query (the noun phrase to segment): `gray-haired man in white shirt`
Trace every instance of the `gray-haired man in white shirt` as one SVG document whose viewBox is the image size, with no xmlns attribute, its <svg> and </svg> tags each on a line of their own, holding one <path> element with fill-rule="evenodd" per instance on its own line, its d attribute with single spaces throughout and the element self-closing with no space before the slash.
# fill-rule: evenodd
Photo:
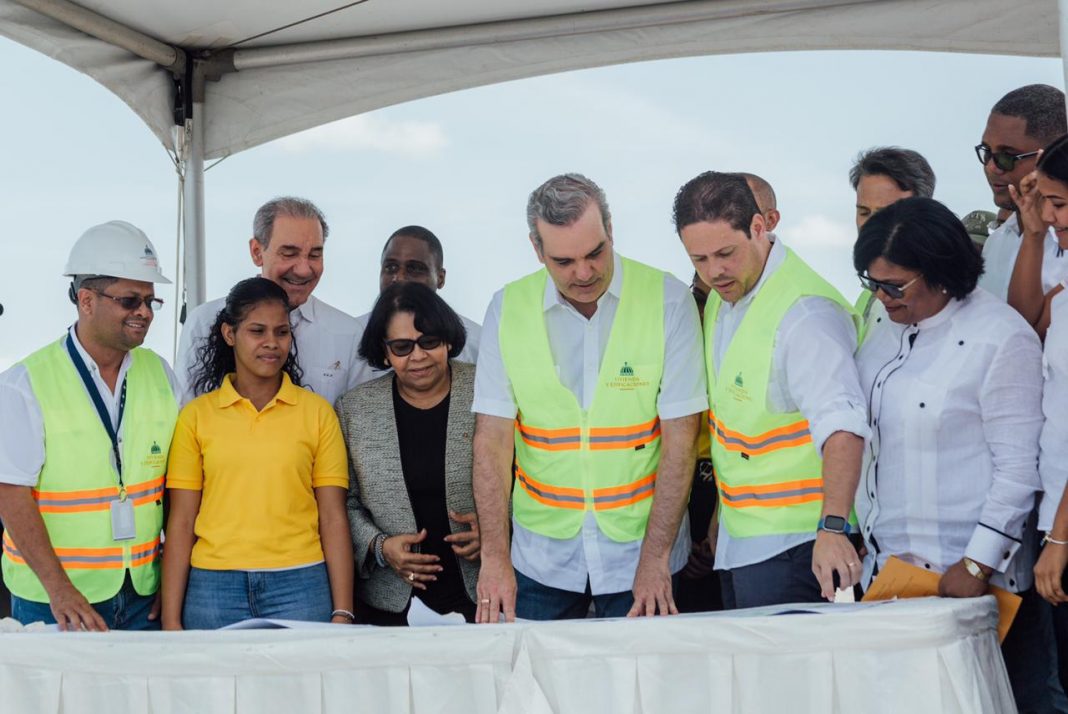
<svg viewBox="0 0 1068 714">
<path fill-rule="evenodd" d="M 324 271 L 324 248 L 329 229 L 323 213 L 309 200 L 293 197 L 279 197 L 267 202 L 256 211 L 253 223 L 253 236 L 249 241 L 250 256 L 264 277 L 280 285 L 287 293 L 292 310 L 291 319 L 299 363 L 303 371 L 303 385 L 333 403 L 340 395 L 357 384 L 359 361 L 356 351 L 363 329 L 355 318 L 319 300 L 312 294 Z M 199 306 L 190 313 L 181 334 L 176 361 L 176 372 L 183 386 L 182 404 L 195 397 L 191 377 L 197 358 L 197 352 L 206 339 L 226 298 L 219 298 Z"/>
</svg>

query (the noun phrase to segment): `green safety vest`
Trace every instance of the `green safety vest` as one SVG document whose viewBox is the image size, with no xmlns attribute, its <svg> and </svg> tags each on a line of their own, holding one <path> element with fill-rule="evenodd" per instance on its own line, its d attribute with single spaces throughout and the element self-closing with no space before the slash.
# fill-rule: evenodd
<svg viewBox="0 0 1068 714">
<path fill-rule="evenodd" d="M 857 299 L 854 305 L 854 310 L 859 317 L 858 330 L 858 349 L 863 343 L 872 326 L 872 321 L 874 318 L 873 309 L 877 300 L 876 295 L 867 289 L 863 289 Z"/>
<path fill-rule="evenodd" d="M 134 507 L 136 538 L 119 542 L 112 539 L 110 505 L 119 495 L 117 473 L 111 462 L 112 443 L 65 347 L 66 337 L 32 354 L 23 361 L 43 417 L 45 440 L 45 461 L 33 493 L 56 555 L 74 586 L 92 603 L 107 600 L 119 592 L 128 568 L 137 593 L 150 596 L 158 589 L 164 482 L 169 447 L 177 415 L 177 404 L 160 358 L 148 349 L 135 348 L 126 376 L 127 396 L 122 428 L 123 482 Z M 12 593 L 29 601 L 49 602 L 48 594 L 19 551 L 17 543 L 4 532 L 2 566 L 4 580 Z"/>
<path fill-rule="evenodd" d="M 724 355 L 718 376 L 714 368 L 715 324 L 723 300 L 713 291 L 705 307 L 706 366 L 709 392 L 709 423 L 712 446 L 711 452 L 720 496 L 720 520 L 732 537 L 740 537 L 815 532 L 821 512 L 823 496 L 822 461 L 812 441 L 808 422 L 800 412 L 776 414 L 767 410 L 767 396 L 776 332 L 781 321 L 794 302 L 804 296 L 821 296 L 837 302 L 855 318 L 855 314 L 841 294 L 787 248 L 784 261 L 759 289 Z"/>
<path fill-rule="evenodd" d="M 664 272 L 622 258 L 622 294 L 601 363 L 595 395 L 588 411 L 583 411 L 576 396 L 562 384 L 556 372 L 545 323 L 543 305 L 548 275 L 544 269 L 505 286 L 499 335 L 502 355 L 518 408 L 515 430 L 516 478 L 513 493 L 513 514 L 519 524 L 536 533 L 561 540 L 578 535 L 587 511 L 592 511 L 601 532 L 616 542 L 631 542 L 643 538 L 653 498 L 661 445 L 657 403 L 664 361 Z M 562 359 L 580 359 L 579 355 L 564 355 Z"/>
</svg>

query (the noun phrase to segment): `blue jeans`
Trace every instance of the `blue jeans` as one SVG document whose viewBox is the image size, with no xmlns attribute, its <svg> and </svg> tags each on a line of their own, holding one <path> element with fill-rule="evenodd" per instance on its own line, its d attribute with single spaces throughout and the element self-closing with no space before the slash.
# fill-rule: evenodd
<svg viewBox="0 0 1068 714">
<path fill-rule="evenodd" d="M 155 601 L 156 594 L 144 596 L 137 593 L 127 571 L 122 587 L 115 596 L 107 600 L 92 604 L 110 629 L 121 630 L 143 631 L 160 629 L 160 619 L 149 620 L 148 615 Z M 47 624 L 55 624 L 56 620 L 48 603 L 40 603 L 11 595 L 12 617 L 23 624 L 41 621 Z"/>
<path fill-rule="evenodd" d="M 765 561 L 720 572 L 723 603 L 726 610 L 793 603 L 823 602 L 819 584 L 812 570 L 812 556 L 814 540 L 789 549 Z"/>
<path fill-rule="evenodd" d="M 550 587 L 526 576 L 517 570 L 515 571 L 518 589 L 516 607 L 516 618 L 542 621 L 586 618 L 592 602 L 596 618 L 625 617 L 634 603 L 632 591 L 596 595 L 592 595 L 588 581 L 584 592 L 575 592 Z M 678 576 L 674 575 L 672 579 L 673 590 L 678 588 Z"/>
<path fill-rule="evenodd" d="M 323 562 L 312 566 L 278 571 L 209 570 L 191 567 L 184 602 L 182 620 L 184 629 L 216 629 L 251 618 L 264 618 L 327 622 L 331 619 L 332 599 L 326 566 Z"/>
</svg>

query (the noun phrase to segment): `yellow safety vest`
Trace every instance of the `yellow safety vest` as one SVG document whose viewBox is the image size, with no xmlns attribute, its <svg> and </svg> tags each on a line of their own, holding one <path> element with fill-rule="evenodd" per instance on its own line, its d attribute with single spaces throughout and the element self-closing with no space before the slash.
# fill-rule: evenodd
<svg viewBox="0 0 1068 714">
<path fill-rule="evenodd" d="M 548 274 L 544 269 L 512 283 L 504 289 L 500 334 L 501 354 L 519 410 L 515 428 L 516 480 L 513 492 L 513 514 L 522 527 L 550 538 L 567 539 L 579 534 L 587 510 L 593 512 L 601 532 L 616 542 L 631 542 L 643 538 L 653 497 L 660 452 L 660 425 L 656 406 L 664 363 L 663 272 L 633 261 L 622 259 L 622 293 L 601 365 L 595 395 L 588 411 L 582 410 L 577 397 L 558 379 L 542 310 Z M 578 355 L 561 355 L 561 359 L 579 359 Z"/>
<path fill-rule="evenodd" d="M 816 531 L 823 498 L 822 461 L 813 444 L 808 422 L 800 412 L 777 414 L 767 410 L 767 393 L 777 329 L 789 308 L 803 296 L 820 296 L 833 300 L 855 317 L 853 310 L 840 294 L 787 247 L 784 261 L 759 289 L 724 355 L 718 374 L 714 368 L 715 324 L 723 300 L 712 292 L 705 307 L 705 356 L 709 394 L 709 420 L 712 460 L 720 496 L 720 520 L 733 538 Z"/>
<path fill-rule="evenodd" d="M 110 505 L 119 495 L 117 473 L 111 462 L 112 444 L 64 345 L 65 338 L 30 355 L 23 362 L 43 417 L 45 438 L 45 461 L 33 494 L 59 561 L 76 588 L 91 602 L 101 602 L 118 594 L 128 568 L 137 593 L 148 596 L 158 589 L 164 479 L 170 442 L 177 416 L 177 404 L 160 358 L 148 349 L 134 348 L 126 376 L 127 397 L 122 429 L 123 482 L 134 509 L 136 536 L 119 542 L 112 539 Z M 10 592 L 28 601 L 49 602 L 48 594 L 19 551 L 18 546 L 5 531 L 3 542 L 2 571 Z"/>
</svg>

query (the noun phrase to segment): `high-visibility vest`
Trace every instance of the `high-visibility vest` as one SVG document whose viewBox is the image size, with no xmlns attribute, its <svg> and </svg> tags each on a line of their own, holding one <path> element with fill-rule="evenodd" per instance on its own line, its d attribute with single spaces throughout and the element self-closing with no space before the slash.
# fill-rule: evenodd
<svg viewBox="0 0 1068 714">
<path fill-rule="evenodd" d="M 709 420 L 712 460 L 720 496 L 720 520 L 732 537 L 815 532 L 821 512 L 823 496 L 822 461 L 812 441 L 808 422 L 800 412 L 772 413 L 767 409 L 767 393 L 778 326 L 791 306 L 803 296 L 819 296 L 831 299 L 855 317 L 855 313 L 839 292 L 787 248 L 784 262 L 760 287 L 725 353 L 717 375 L 714 365 L 715 323 L 723 300 L 715 293 L 710 294 L 705 310 L 706 367 L 709 387 Z"/>
<path fill-rule="evenodd" d="M 119 495 L 117 472 L 111 463 L 112 443 L 66 349 L 65 338 L 30 355 L 23 361 L 43 417 L 45 440 L 45 461 L 33 494 L 56 555 L 74 586 L 92 603 L 109 599 L 119 592 L 128 568 L 137 593 L 148 596 L 158 589 L 164 479 L 170 442 L 177 417 L 177 404 L 160 358 L 148 349 L 135 348 L 126 374 L 127 396 L 122 426 L 123 483 L 134 509 L 136 532 L 134 539 L 118 541 L 112 539 L 110 505 Z M 5 531 L 2 561 L 3 578 L 12 593 L 28 601 L 49 602 L 48 594 L 19 551 L 17 543 Z"/>
<path fill-rule="evenodd" d="M 876 314 L 873 309 L 878 301 L 876 295 L 867 289 L 863 289 L 854 304 L 854 309 L 859 317 L 858 326 L 858 349 L 863 343 L 872 326 L 872 322 L 875 318 Z"/>
<path fill-rule="evenodd" d="M 664 361 L 663 272 L 633 261 L 622 259 L 622 293 L 601 364 L 594 399 L 586 412 L 574 394 L 561 383 L 555 368 L 542 308 L 548 273 L 544 269 L 512 283 L 504 289 L 500 330 L 501 354 L 519 410 L 515 426 L 516 478 L 513 493 L 513 515 L 524 528 L 551 538 L 567 539 L 579 534 L 586 512 L 592 511 L 601 532 L 616 542 L 631 542 L 643 538 L 653 497 L 661 445 L 657 403 Z M 581 355 L 561 355 L 561 359 L 581 359 Z"/>
</svg>

